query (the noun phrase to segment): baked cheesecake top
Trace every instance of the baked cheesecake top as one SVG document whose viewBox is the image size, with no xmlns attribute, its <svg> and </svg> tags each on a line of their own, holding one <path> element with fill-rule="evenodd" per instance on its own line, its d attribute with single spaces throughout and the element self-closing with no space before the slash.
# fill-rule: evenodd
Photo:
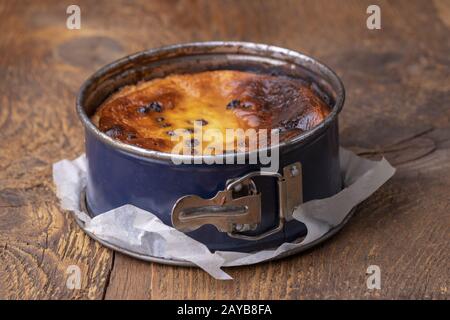
<svg viewBox="0 0 450 320">
<path fill-rule="evenodd" d="M 262 129 L 274 129 L 279 129 L 281 141 L 289 139 L 318 125 L 330 113 L 330 108 L 305 82 L 287 77 L 228 70 L 218 70 L 187 74 L 176 74 L 124 87 L 112 94 L 98 109 L 91 119 L 99 129 L 111 137 L 120 141 L 147 149 L 171 153 L 179 141 L 178 136 L 182 135 L 192 149 L 193 153 L 198 153 L 198 146 L 201 146 L 201 153 L 215 144 L 222 144 L 224 152 L 235 151 L 239 148 L 236 141 L 225 140 L 218 142 L 217 134 L 221 133 L 225 138 L 227 129 L 255 129 L 258 133 Z M 245 143 L 245 150 L 255 149 L 250 145 Z M 200 138 L 196 133 L 200 130 L 204 133 Z M 216 149 L 213 154 L 221 153 Z"/>
</svg>

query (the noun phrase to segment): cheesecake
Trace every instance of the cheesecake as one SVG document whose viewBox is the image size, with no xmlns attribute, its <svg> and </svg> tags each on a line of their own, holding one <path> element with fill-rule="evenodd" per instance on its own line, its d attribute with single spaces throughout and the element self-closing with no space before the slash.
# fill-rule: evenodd
<svg viewBox="0 0 450 320">
<path fill-rule="evenodd" d="M 231 70 L 216 70 L 185 74 L 172 74 L 162 78 L 158 78 L 123 87 L 106 99 L 95 112 L 91 119 L 98 129 L 112 138 L 141 148 L 168 153 L 172 153 L 182 136 L 185 144 L 197 153 L 213 148 L 215 153 L 235 151 L 242 147 L 247 151 L 253 148 L 245 139 L 243 145 L 235 139 L 231 141 L 227 139 L 217 140 L 220 133 L 224 138 L 230 129 L 257 132 L 277 130 L 280 141 L 291 139 L 313 128 L 322 122 L 330 112 L 330 107 L 325 99 L 309 84 L 303 80 L 282 76 Z"/>
</svg>

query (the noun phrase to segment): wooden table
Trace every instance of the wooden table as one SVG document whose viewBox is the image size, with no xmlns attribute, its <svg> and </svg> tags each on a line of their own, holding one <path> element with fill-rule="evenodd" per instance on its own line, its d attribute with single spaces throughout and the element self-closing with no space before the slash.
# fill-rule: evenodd
<svg viewBox="0 0 450 320">
<path fill-rule="evenodd" d="M 66 29 L 66 3 L 59 1 L 0 1 L 0 7 L 0 298 L 39 299 L 115 299 L 120 298 L 153 299 L 222 298 L 227 299 L 390 298 L 449 298 L 450 148 L 450 5 L 447 0 L 429 1 L 220 1 L 75 1 L 81 8 L 81 30 Z M 78 88 L 85 78 L 101 66 L 129 53 L 168 44 L 203 40 L 239 40 L 267 43 L 295 49 L 316 57 L 331 66 L 342 78 L 347 90 L 347 101 L 340 119 L 341 144 L 359 153 L 374 158 L 386 157 L 398 170 L 393 178 L 360 206 L 348 225 L 331 240 L 301 255 L 256 266 L 227 269 L 234 281 L 217 281 L 199 269 L 174 267 L 142 262 L 108 250 L 87 237 L 77 226 L 70 214 L 59 209 L 52 180 L 52 163 L 64 158 L 73 159 L 83 152 L 83 130 L 76 116 L 74 103 Z M 366 28 L 367 6 L 376 3 L 381 7 L 381 31 Z M 366 270 L 369 265 L 378 265 L 381 270 L 381 290 L 367 290 Z M 81 289 L 69 290 L 66 285 L 67 267 L 75 264 L 81 269 Z"/>
</svg>

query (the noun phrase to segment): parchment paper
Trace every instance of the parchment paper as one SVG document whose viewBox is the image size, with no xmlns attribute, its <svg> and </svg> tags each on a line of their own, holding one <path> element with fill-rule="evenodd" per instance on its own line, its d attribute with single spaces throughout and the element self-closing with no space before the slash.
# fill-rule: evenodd
<svg viewBox="0 0 450 320">
<path fill-rule="evenodd" d="M 380 161 L 371 161 L 357 156 L 350 151 L 341 148 L 340 153 L 341 170 L 344 178 L 345 189 L 330 198 L 310 201 L 302 204 L 294 211 L 293 218 L 306 224 L 308 232 L 304 240 L 298 243 L 284 243 L 274 250 L 263 250 L 256 253 L 244 253 L 224 251 L 217 251 L 213 254 L 203 244 L 164 224 L 154 214 L 131 205 L 125 205 L 92 218 L 80 209 L 80 195 L 86 184 L 86 159 L 84 155 L 72 161 L 68 160 L 59 161 L 53 165 L 53 177 L 61 207 L 72 212 L 85 223 L 85 229 L 99 238 L 117 246 L 139 253 L 162 258 L 190 261 L 207 272 L 216 279 L 227 280 L 232 278 L 220 267 L 246 265 L 261 262 L 276 257 L 289 251 L 298 249 L 320 238 L 334 227 L 340 224 L 354 207 L 367 198 L 381 186 L 394 174 L 395 170 L 384 158 Z"/>
</svg>

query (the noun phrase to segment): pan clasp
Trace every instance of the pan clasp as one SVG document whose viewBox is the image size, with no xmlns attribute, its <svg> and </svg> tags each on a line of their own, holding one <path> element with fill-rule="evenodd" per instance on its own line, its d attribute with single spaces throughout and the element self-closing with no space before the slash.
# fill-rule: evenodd
<svg viewBox="0 0 450 320">
<path fill-rule="evenodd" d="M 286 221 L 291 220 L 293 211 L 302 201 L 302 171 L 300 162 L 296 162 L 283 168 L 283 174 L 263 171 L 257 171 L 249 173 L 239 178 L 227 181 L 225 190 L 219 191 L 212 199 L 204 199 L 195 195 L 184 196 L 177 201 L 172 210 L 172 223 L 175 228 L 183 232 L 187 232 L 195 230 L 206 224 L 212 224 L 221 232 L 226 232 L 230 237 L 253 241 L 265 238 L 282 230 Z M 277 178 L 279 207 L 277 225 L 265 232 L 257 235 L 249 235 L 242 232 L 255 230 L 261 222 L 261 194 L 256 188 L 253 178 L 258 176 L 264 176 Z"/>
</svg>

